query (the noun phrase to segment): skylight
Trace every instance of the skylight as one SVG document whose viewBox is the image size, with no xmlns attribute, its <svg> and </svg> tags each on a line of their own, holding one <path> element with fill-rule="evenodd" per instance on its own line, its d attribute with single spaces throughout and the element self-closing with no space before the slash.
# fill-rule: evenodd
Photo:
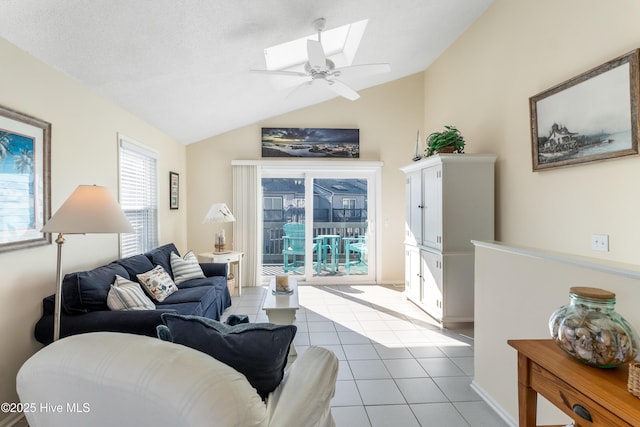
<svg viewBox="0 0 640 427">
<path fill-rule="evenodd" d="M 334 62 L 337 68 L 351 65 L 353 61 L 366 27 L 368 21 L 367 19 L 332 29 L 322 31 L 321 40 L 325 53 L 326 57 Z M 307 39 L 317 40 L 318 34 L 315 33 L 308 36 L 295 40 L 266 48 L 264 52 L 265 56 L 266 66 L 267 70 L 282 70 L 295 68 L 304 64 L 307 60 Z"/>
</svg>

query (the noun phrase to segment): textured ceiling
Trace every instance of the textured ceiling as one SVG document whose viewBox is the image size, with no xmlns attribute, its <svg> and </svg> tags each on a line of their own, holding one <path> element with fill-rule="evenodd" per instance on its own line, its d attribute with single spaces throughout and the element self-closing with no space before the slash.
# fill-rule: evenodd
<svg viewBox="0 0 640 427">
<path fill-rule="evenodd" d="M 312 34 L 312 22 L 319 17 L 326 18 L 326 29 L 365 19 L 369 22 L 353 64 L 387 62 L 391 64 L 391 73 L 343 81 L 358 90 L 384 83 L 425 70 L 491 4 L 492 0 L 131 0 L 0 0 L 0 36 L 55 68 L 74 78 L 111 101 L 186 144 L 194 142 L 336 97 L 336 93 L 319 89 L 305 91 L 303 96 L 288 96 L 292 89 L 277 88 L 268 76 L 249 73 L 248 70 L 265 68 L 263 48 Z"/>
</svg>

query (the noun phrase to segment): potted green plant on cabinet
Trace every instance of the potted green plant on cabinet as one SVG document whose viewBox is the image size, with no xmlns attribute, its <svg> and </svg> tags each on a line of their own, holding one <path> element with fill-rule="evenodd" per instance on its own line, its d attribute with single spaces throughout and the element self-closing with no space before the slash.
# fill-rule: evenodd
<svg viewBox="0 0 640 427">
<path fill-rule="evenodd" d="M 459 130 L 455 127 L 447 124 L 444 131 L 431 133 L 427 138 L 426 143 L 427 143 L 427 147 L 425 151 L 425 157 L 428 157 L 438 153 L 451 153 L 455 152 L 460 153 L 464 153 L 465 142 L 463 137 Z"/>
</svg>

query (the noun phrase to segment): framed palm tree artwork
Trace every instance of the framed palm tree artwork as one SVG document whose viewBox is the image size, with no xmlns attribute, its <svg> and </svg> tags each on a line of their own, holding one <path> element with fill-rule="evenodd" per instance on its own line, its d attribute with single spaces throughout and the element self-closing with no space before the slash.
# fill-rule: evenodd
<svg viewBox="0 0 640 427">
<path fill-rule="evenodd" d="M 40 231 L 50 216 L 50 156 L 51 124 L 31 116 L 6 108 L 0 107 L 0 252 L 47 244 L 51 244 L 51 235 Z"/>
</svg>

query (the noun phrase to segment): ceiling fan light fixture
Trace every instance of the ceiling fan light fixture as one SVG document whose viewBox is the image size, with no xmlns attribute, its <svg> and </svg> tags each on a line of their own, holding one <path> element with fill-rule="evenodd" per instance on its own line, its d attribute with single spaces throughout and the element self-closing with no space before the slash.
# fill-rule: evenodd
<svg viewBox="0 0 640 427">
<path fill-rule="evenodd" d="M 339 27 L 323 30 L 326 20 L 320 18 L 312 22 L 315 32 L 301 38 L 269 47 L 264 49 L 265 64 L 267 70 L 282 70 L 291 69 L 297 66 L 302 67 L 307 60 L 307 40 L 318 41 L 318 29 L 319 21 L 323 20 L 322 27 L 322 44 L 326 53 L 339 67 L 351 65 L 369 20 L 359 21 Z"/>
<path fill-rule="evenodd" d="M 324 18 L 319 18 L 313 22 L 314 28 L 318 31 L 317 40 L 310 38 L 303 39 L 306 46 L 306 60 L 303 65 L 304 73 L 290 69 L 286 70 L 253 70 L 251 71 L 267 74 L 287 76 L 294 78 L 306 78 L 308 80 L 299 84 L 297 88 L 308 87 L 309 82 L 314 83 L 316 82 L 321 83 L 338 95 L 353 101 L 359 98 L 359 94 L 351 87 L 340 80 L 335 80 L 345 72 L 349 76 L 355 78 L 358 76 L 363 77 L 369 74 L 376 74 L 390 71 L 390 64 L 375 64 L 349 65 L 342 67 L 336 68 L 336 63 L 331 59 L 329 59 L 326 47 L 322 42 L 322 34 L 325 23 Z M 346 49 L 346 44 L 342 44 L 342 49 Z M 265 56 L 267 56 L 268 48 L 265 52 Z M 363 21 L 365 26 L 367 21 Z M 295 93 L 299 92 L 294 89 Z"/>
<path fill-rule="evenodd" d="M 335 63 L 331 60 L 327 58 L 326 60 L 324 69 L 320 68 L 321 67 L 314 67 L 308 62 L 304 63 L 304 68 L 306 72 L 312 74 L 322 72 L 323 69 L 324 73 L 331 72 L 335 70 Z"/>
</svg>

